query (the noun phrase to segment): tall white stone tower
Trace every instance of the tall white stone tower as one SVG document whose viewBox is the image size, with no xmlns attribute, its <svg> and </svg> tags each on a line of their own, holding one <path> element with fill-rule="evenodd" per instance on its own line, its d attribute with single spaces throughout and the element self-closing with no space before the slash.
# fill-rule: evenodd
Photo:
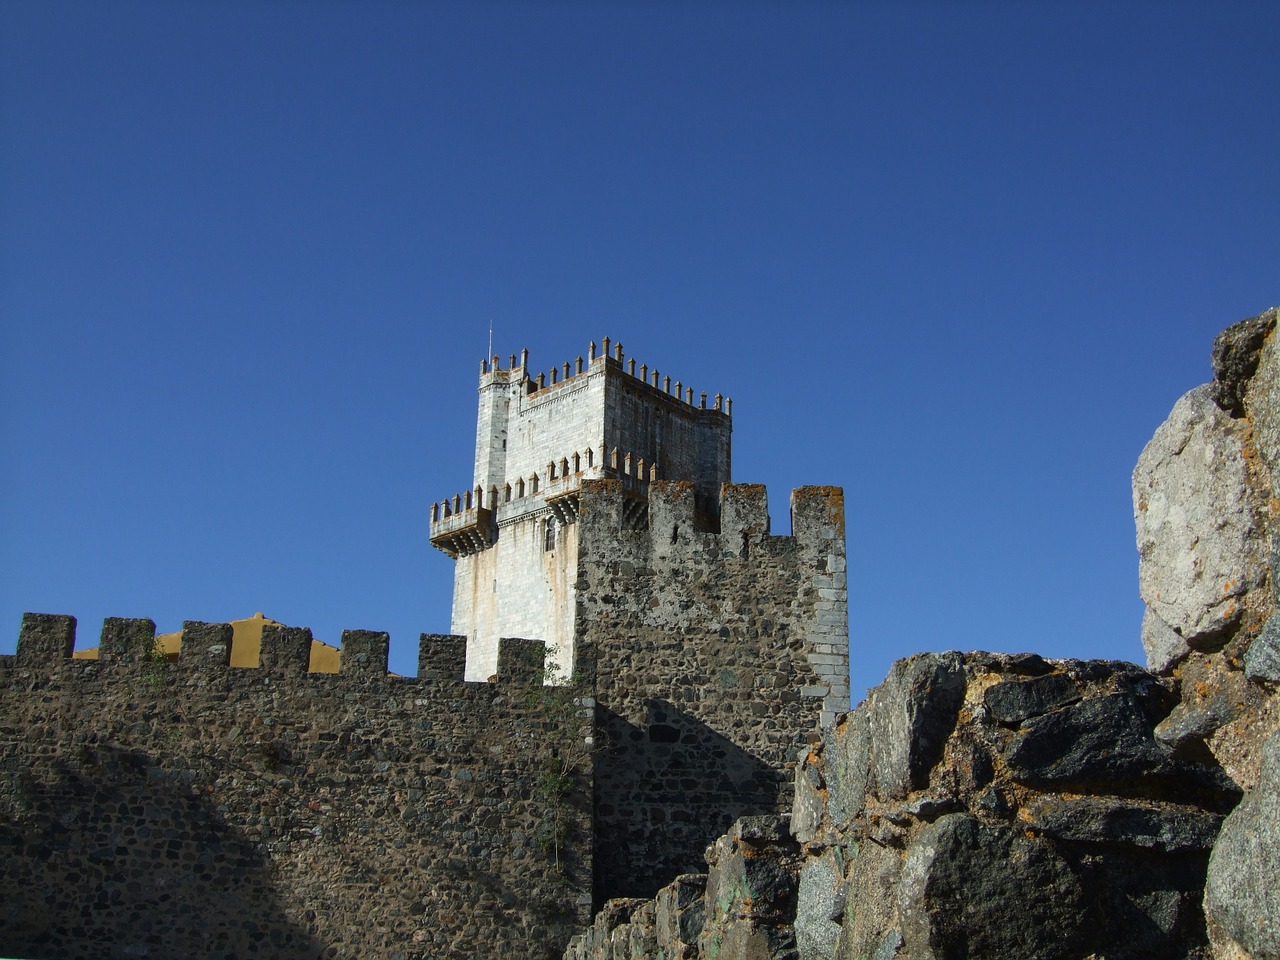
<svg viewBox="0 0 1280 960">
<path fill-rule="evenodd" d="M 578 492 L 584 479 L 615 478 L 637 494 L 633 505 L 638 514 L 647 510 L 646 487 L 652 479 L 692 481 L 700 513 L 710 525 L 718 514 L 721 485 L 731 481 L 731 401 L 701 393 L 624 354 L 622 345 L 603 338 L 600 351 L 592 341 L 587 356 L 531 377 L 527 349 L 503 368 L 497 355 L 481 363 L 474 481 L 469 491 L 432 505 L 431 543 L 456 559 L 451 632 L 468 637 L 466 679 L 483 681 L 496 672 L 498 638 L 522 637 L 546 641 L 559 672 L 566 677 L 572 669 L 578 565 Z"/>
</svg>

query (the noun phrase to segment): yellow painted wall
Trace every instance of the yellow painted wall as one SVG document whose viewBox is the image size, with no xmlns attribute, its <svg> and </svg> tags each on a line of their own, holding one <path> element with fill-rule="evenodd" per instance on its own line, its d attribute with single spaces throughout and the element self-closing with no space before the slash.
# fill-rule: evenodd
<svg viewBox="0 0 1280 960">
<path fill-rule="evenodd" d="M 259 666 L 261 640 L 264 625 L 280 625 L 258 611 L 253 617 L 231 621 L 233 635 L 230 662 L 230 666 L 251 668 Z M 338 648 L 313 638 L 310 651 L 309 672 L 338 673 L 340 653 Z M 157 642 L 167 659 L 172 661 L 178 659 L 181 642 L 181 632 L 157 635 Z M 72 657 L 76 659 L 98 659 L 98 647 L 73 651 Z"/>
</svg>

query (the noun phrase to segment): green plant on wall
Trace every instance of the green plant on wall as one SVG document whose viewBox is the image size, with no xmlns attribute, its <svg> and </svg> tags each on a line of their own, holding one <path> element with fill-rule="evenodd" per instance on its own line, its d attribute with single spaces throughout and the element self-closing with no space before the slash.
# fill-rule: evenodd
<svg viewBox="0 0 1280 960">
<path fill-rule="evenodd" d="M 589 768 L 593 751 L 592 738 L 581 739 L 566 738 L 558 747 L 551 748 L 543 761 L 535 789 L 535 798 L 541 810 L 541 819 L 533 838 L 541 853 L 552 860 L 558 868 L 561 864 L 561 851 L 572 834 L 572 809 L 570 798 L 580 778 Z M 543 674 L 543 682 L 529 692 L 529 704 L 541 712 L 550 728 L 558 730 L 575 730 L 579 712 L 585 709 L 576 694 L 580 693 L 573 677 L 566 678 L 553 656 L 549 656 Z"/>
<path fill-rule="evenodd" d="M 537 797 L 542 810 L 542 819 L 534 836 L 534 840 L 542 854 L 560 866 L 560 850 L 570 837 L 569 806 L 566 798 L 572 787 L 573 781 L 572 771 L 564 771 L 559 757 L 550 756 L 545 767 L 537 782 Z"/>
<path fill-rule="evenodd" d="M 159 638 L 153 635 L 144 655 L 143 660 L 142 683 L 153 689 L 162 686 L 166 678 L 168 660 Z"/>
</svg>

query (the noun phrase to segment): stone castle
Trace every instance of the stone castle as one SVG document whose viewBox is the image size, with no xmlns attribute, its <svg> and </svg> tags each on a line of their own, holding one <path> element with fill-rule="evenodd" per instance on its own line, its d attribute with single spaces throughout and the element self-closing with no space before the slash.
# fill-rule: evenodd
<svg viewBox="0 0 1280 960">
<path fill-rule="evenodd" d="M 739 817 L 784 811 L 796 760 L 849 705 L 843 498 L 838 487 L 802 487 L 791 495 L 791 536 L 772 536 L 764 488 L 730 483 L 731 406 L 637 364 L 606 339 L 572 363 L 532 377 L 526 352 L 503 368 L 497 356 L 481 364 L 475 477 L 468 491 L 432 507 L 431 542 L 457 559 L 451 635 L 423 635 L 416 678 L 388 674 L 386 633 L 345 631 L 337 673 L 308 672 L 309 630 L 264 624 L 258 667 L 231 667 L 231 626 L 187 622 L 176 659 L 163 655 L 150 620 L 106 620 L 97 660 L 73 659 L 75 619 L 36 613 L 24 617 L 16 655 L 0 661 L 0 954 L 45 957 L 227 956 L 449 958 L 558 956 L 573 930 L 613 897 L 651 897 L 674 877 L 702 869 L 704 849 Z"/>
</svg>

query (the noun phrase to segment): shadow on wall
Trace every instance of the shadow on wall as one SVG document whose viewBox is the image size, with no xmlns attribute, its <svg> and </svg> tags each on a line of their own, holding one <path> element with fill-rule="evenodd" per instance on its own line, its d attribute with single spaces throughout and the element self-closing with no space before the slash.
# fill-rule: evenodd
<svg viewBox="0 0 1280 960">
<path fill-rule="evenodd" d="M 605 739 L 595 767 L 596 809 L 596 905 L 618 897 L 651 897 L 676 874 L 705 872 L 704 849 L 741 816 L 774 812 L 783 775 L 667 700 L 646 700 L 646 723 L 642 728 L 601 706 L 597 721 Z"/>
<path fill-rule="evenodd" d="M 27 769 L 4 769 L 6 808 L 0 814 L 0 955 L 73 958 L 236 957 L 258 955 L 300 960 L 321 956 L 323 948 L 309 934 L 289 921 L 271 883 L 268 862 L 255 843 L 225 823 L 205 795 L 174 774 L 151 765 L 145 754 L 112 746 L 86 745 L 72 761 L 56 761 L 50 778 L 41 781 Z"/>
</svg>

